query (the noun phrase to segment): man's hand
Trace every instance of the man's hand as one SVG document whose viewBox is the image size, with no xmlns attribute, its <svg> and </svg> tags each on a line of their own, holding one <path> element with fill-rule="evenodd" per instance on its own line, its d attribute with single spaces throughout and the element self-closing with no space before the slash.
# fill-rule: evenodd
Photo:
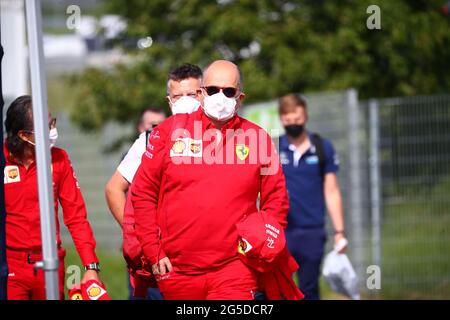
<svg viewBox="0 0 450 320">
<path fill-rule="evenodd" d="M 168 257 L 166 257 L 162 259 L 157 263 L 153 265 L 152 266 L 152 273 L 155 275 L 164 275 L 164 274 L 172 271 L 173 269 L 170 261 Z"/>
<path fill-rule="evenodd" d="M 83 278 L 81 282 L 81 283 L 85 283 L 90 280 L 95 280 L 100 282 L 99 276 L 97 271 L 93 270 L 87 270 L 84 274 Z"/>
<path fill-rule="evenodd" d="M 346 239 L 343 233 L 336 233 L 334 237 L 334 245 L 335 247 L 339 247 L 343 245 L 340 242 L 344 240 L 346 241 Z M 346 244 L 337 252 L 340 254 L 346 253 L 347 249 L 347 244 Z"/>
</svg>

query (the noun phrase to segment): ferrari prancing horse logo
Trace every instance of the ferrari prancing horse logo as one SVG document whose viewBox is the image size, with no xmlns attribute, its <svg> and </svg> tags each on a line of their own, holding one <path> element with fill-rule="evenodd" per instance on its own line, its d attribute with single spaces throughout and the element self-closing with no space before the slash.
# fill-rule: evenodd
<svg viewBox="0 0 450 320">
<path fill-rule="evenodd" d="M 249 153 L 249 147 L 243 144 L 237 144 L 236 147 L 236 154 L 239 159 L 243 161 L 244 160 L 248 157 Z"/>
</svg>

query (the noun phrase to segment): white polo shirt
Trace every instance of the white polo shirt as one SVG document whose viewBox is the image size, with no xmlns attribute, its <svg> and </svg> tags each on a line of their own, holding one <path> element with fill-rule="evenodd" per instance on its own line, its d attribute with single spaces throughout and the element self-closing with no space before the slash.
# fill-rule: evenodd
<svg viewBox="0 0 450 320">
<path fill-rule="evenodd" d="M 146 132 L 142 132 L 139 136 L 135 141 L 129 150 L 124 158 L 119 165 L 117 169 L 122 176 L 131 184 L 135 174 L 137 171 L 141 163 L 141 159 L 146 149 Z"/>
</svg>

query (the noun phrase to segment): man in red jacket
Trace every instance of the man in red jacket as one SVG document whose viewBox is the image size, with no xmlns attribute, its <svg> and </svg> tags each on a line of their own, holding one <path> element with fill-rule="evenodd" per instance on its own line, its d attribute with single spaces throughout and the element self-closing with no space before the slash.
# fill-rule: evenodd
<svg viewBox="0 0 450 320">
<path fill-rule="evenodd" d="M 202 108 L 191 114 L 179 114 L 172 116 L 155 128 L 149 138 L 149 143 L 131 187 L 131 199 L 135 211 L 136 233 L 146 257 L 150 261 L 160 289 L 165 299 L 253 299 L 257 284 L 257 273 L 240 261 L 237 250 L 238 238 L 236 224 L 246 216 L 258 211 L 265 212 L 275 217 L 282 227 L 286 226 L 288 203 L 284 177 L 270 137 L 262 128 L 236 115 L 244 96 L 238 67 L 230 62 L 221 60 L 213 63 L 205 71 L 202 90 L 203 95 Z"/>
<path fill-rule="evenodd" d="M 6 211 L 6 251 L 9 274 L 7 284 L 7 299 L 12 300 L 40 300 L 45 299 L 45 283 L 43 270 L 34 270 L 34 263 L 42 259 L 37 171 L 35 159 L 35 140 L 33 128 L 32 101 L 30 96 L 21 96 L 14 101 L 8 109 L 5 124 L 7 135 L 3 150 L 6 162 L 4 172 L 5 205 Z M 53 146 L 56 141 L 57 135 L 55 124 L 56 119 L 49 117 L 51 158 L 58 252 L 60 261 L 59 270 L 59 282 L 60 298 L 64 299 L 64 261 L 65 251 L 61 246 L 58 216 L 58 199 L 62 207 L 64 222 L 69 230 L 86 271 L 82 281 L 98 280 L 99 262 L 95 252 L 96 243 L 89 223 L 83 198 L 77 180 L 67 153 L 63 150 Z"/>
</svg>

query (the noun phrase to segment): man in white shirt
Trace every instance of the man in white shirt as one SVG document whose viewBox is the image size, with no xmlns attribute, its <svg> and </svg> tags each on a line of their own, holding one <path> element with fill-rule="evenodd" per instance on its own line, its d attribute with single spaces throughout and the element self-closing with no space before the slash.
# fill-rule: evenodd
<svg viewBox="0 0 450 320">
<path fill-rule="evenodd" d="M 146 145 L 146 134 L 160 123 L 165 120 L 166 116 L 162 110 L 151 108 L 146 108 L 141 114 L 137 128 L 140 134 L 132 146 L 122 160 L 116 171 L 111 178 L 105 188 L 105 194 L 107 203 L 112 214 L 119 224 L 122 227 L 123 215 L 126 199 L 126 194 L 140 163 L 142 155 L 145 151 Z"/>
</svg>

